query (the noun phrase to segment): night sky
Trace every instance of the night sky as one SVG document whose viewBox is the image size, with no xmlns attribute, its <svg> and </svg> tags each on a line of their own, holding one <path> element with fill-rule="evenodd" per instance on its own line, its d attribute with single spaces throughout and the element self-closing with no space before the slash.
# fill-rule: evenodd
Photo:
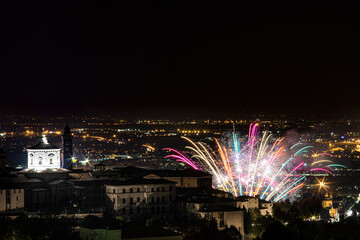
<svg viewBox="0 0 360 240">
<path fill-rule="evenodd" d="M 359 82 L 360 78 L 360 23 L 359 6 L 348 3 L 293 3 L 226 3 L 222 2 L 200 3 L 148 3 L 133 1 L 117 2 L 100 5 L 91 2 L 63 3 L 57 1 L 53 3 L 25 3 L 1 8 L 1 53 L 0 57 L 1 69 L 0 113 L 57 114 L 110 113 L 126 116 L 175 117 L 188 116 L 208 117 L 225 116 L 237 116 L 243 114 L 308 114 L 349 115 L 360 116 Z"/>
</svg>

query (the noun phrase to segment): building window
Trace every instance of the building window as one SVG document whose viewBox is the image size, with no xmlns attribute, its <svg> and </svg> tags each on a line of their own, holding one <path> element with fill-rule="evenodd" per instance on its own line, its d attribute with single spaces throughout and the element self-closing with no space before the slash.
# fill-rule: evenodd
<svg viewBox="0 0 360 240">
<path fill-rule="evenodd" d="M 140 192 L 140 188 L 137 188 L 137 192 Z"/>
<path fill-rule="evenodd" d="M 130 205 L 133 205 L 133 198 L 130 198 Z"/>
<path fill-rule="evenodd" d="M 159 192 L 160 190 L 160 188 L 158 186 L 156 191 Z"/>
<path fill-rule="evenodd" d="M 51 153 L 52 154 L 47 155 L 49 156 L 49 164 L 53 165 L 51 164 L 53 164 L 53 159 L 55 155 Z"/>
<path fill-rule="evenodd" d="M 126 198 L 123 198 L 123 202 L 125 205 L 126 202 Z"/>
<path fill-rule="evenodd" d="M 172 191 L 172 186 L 170 186 L 169 189 L 169 191 Z"/>
<path fill-rule="evenodd" d="M 162 203 L 165 203 L 165 196 L 163 196 L 162 199 Z"/>
<path fill-rule="evenodd" d="M 39 157 L 39 165 L 42 165 L 42 157 Z"/>
<path fill-rule="evenodd" d="M 151 188 L 151 192 L 154 192 L 154 188 Z"/>
<path fill-rule="evenodd" d="M 123 193 L 127 192 L 126 191 L 126 189 L 123 189 Z"/>
<path fill-rule="evenodd" d="M 113 192 L 115 195 L 115 191 L 116 191 L 114 187 Z"/>
<path fill-rule="evenodd" d="M 10 210 L 10 208 L 11 204 L 10 206 L 11 201 L 10 194 L 10 190 L 5 190 L 5 196 L 6 210 Z"/>
<path fill-rule="evenodd" d="M 224 227 L 224 212 L 220 212 L 220 221 L 219 225 L 220 227 Z"/>
<path fill-rule="evenodd" d="M 151 197 L 151 203 L 154 204 L 154 197 Z"/>
<path fill-rule="evenodd" d="M 159 205 L 160 201 L 160 197 L 157 197 L 157 202 Z"/>
<path fill-rule="evenodd" d="M 133 214 L 133 208 L 131 206 L 130 210 L 130 214 Z"/>
<path fill-rule="evenodd" d="M 130 193 L 134 192 L 133 191 L 132 187 L 131 189 L 130 187 Z"/>
<path fill-rule="evenodd" d="M 137 197 L 137 201 L 139 204 L 140 201 L 140 197 Z"/>
<path fill-rule="evenodd" d="M 162 187 L 162 191 L 165 192 L 165 187 Z"/>
</svg>

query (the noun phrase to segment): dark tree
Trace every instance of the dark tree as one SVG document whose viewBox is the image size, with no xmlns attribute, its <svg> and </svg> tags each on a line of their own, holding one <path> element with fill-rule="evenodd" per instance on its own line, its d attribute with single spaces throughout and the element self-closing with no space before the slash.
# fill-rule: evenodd
<svg viewBox="0 0 360 240">
<path fill-rule="evenodd" d="M 277 221 L 274 222 L 268 225 L 264 233 L 263 234 L 261 239 L 264 240 L 274 240 L 272 239 L 281 240 L 296 240 L 297 238 L 296 234 L 286 227 L 281 223 Z"/>
<path fill-rule="evenodd" d="M 34 240 L 41 239 L 55 239 L 53 240 L 62 239 L 79 239 L 78 232 L 74 229 L 75 224 L 75 220 L 71 218 L 40 217 L 29 218 L 22 216 L 13 220 L 8 218 L 2 218 L 0 221 L 0 239 L 30 239 Z"/>
<path fill-rule="evenodd" d="M 226 239 L 231 240 L 241 240 L 242 238 L 241 234 L 240 233 L 237 228 L 232 225 L 232 226 L 228 227 L 230 228 L 227 227 L 221 231 Z"/>
</svg>

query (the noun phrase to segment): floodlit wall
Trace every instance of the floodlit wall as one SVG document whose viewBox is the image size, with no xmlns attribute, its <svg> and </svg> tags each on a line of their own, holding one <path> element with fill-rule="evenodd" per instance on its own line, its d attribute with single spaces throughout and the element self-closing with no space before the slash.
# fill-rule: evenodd
<svg viewBox="0 0 360 240">
<path fill-rule="evenodd" d="M 0 211 L 6 211 L 18 209 L 23 209 L 24 207 L 24 189 L 0 189 Z"/>
<path fill-rule="evenodd" d="M 39 150 L 31 149 L 27 149 L 28 153 L 28 168 L 37 170 L 52 169 L 61 168 L 60 149 Z"/>
<path fill-rule="evenodd" d="M 238 210 L 234 211 L 223 211 L 203 212 L 199 212 L 198 215 L 200 217 L 208 220 L 215 219 L 215 220 L 220 228 L 222 228 L 226 226 L 229 227 L 232 225 L 237 228 L 240 232 L 243 237 L 244 235 L 244 212 L 241 210 Z"/>
</svg>

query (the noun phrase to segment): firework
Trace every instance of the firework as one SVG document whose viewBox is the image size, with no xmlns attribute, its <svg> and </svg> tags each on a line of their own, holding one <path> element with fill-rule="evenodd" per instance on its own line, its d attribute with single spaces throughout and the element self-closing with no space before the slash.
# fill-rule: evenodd
<svg viewBox="0 0 360 240">
<path fill-rule="evenodd" d="M 171 148 L 164 149 L 175 153 L 164 157 L 174 159 L 177 161 L 182 162 L 195 169 L 207 172 L 213 174 L 213 187 L 232 193 L 235 197 L 243 195 L 254 196 L 259 195 L 261 199 L 274 202 L 279 201 L 292 195 L 303 187 L 307 178 L 304 173 L 320 173 L 333 175 L 333 167 L 345 167 L 345 166 L 333 163 L 329 158 L 330 154 L 309 154 L 313 147 L 300 142 L 288 147 L 287 139 L 283 138 L 276 138 L 267 131 L 260 133 L 259 122 L 250 124 L 247 140 L 242 140 L 234 130 L 231 136 L 228 140 L 221 140 L 215 139 L 216 151 L 212 150 L 209 146 L 202 142 L 196 142 L 186 137 L 181 137 L 191 144 L 185 147 L 192 152 L 191 158 L 179 151 Z"/>
</svg>

